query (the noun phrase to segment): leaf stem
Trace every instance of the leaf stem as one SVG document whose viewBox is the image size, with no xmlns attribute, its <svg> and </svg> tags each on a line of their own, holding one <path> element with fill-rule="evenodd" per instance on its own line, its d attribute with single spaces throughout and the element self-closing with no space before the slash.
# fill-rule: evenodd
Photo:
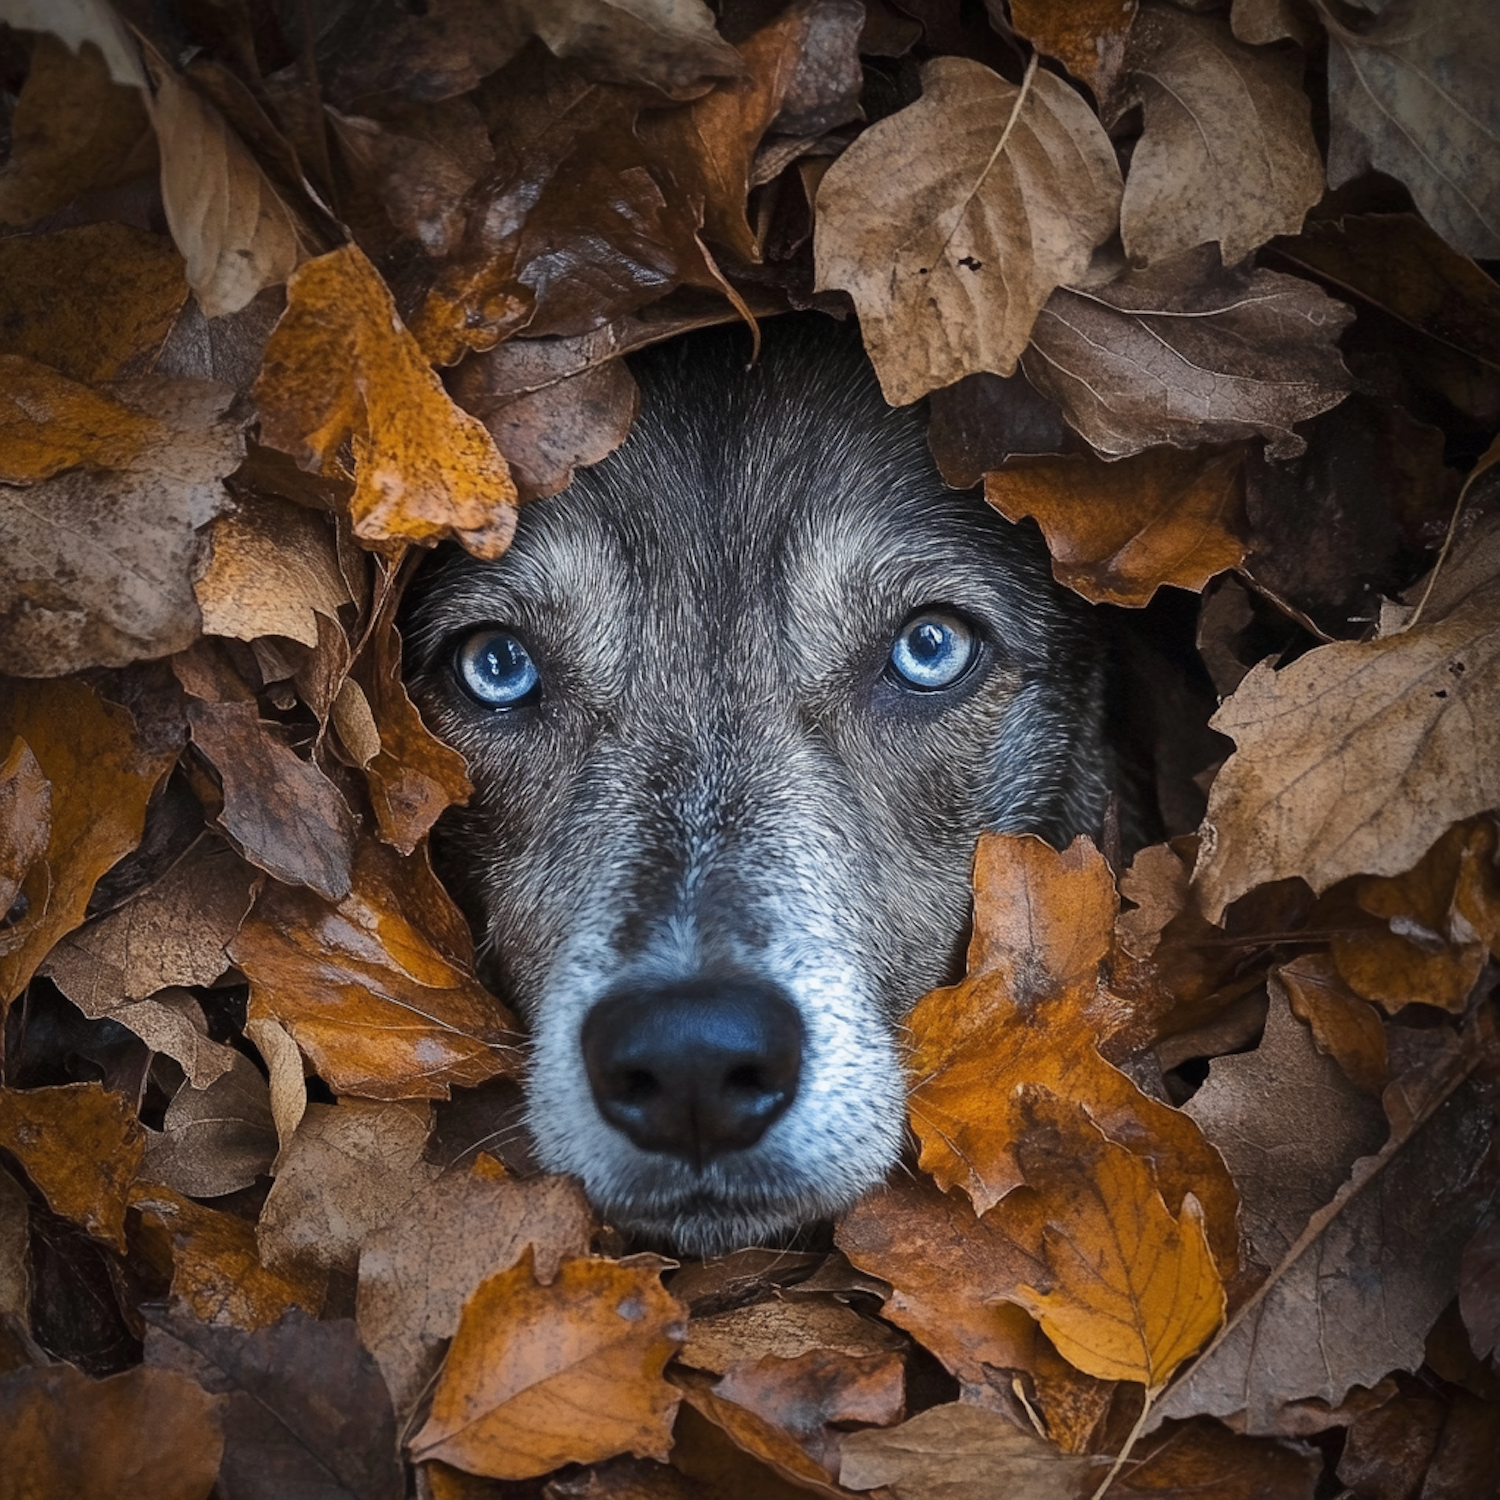
<svg viewBox="0 0 1500 1500">
<path fill-rule="evenodd" d="M 1146 1389 L 1143 1408 L 1104 1479 L 1092 1495 L 1091 1500 L 1101 1500 L 1111 1486 L 1121 1469 L 1128 1460 L 1150 1414 L 1157 1396 L 1163 1386 Z"/>
</svg>

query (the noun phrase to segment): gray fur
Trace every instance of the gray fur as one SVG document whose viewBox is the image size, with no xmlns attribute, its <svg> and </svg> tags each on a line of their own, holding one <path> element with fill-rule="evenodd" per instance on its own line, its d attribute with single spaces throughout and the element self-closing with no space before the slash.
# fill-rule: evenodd
<svg viewBox="0 0 1500 1500">
<path fill-rule="evenodd" d="M 914 999 L 958 970 L 969 917 L 971 851 L 981 829 L 1035 830 L 1057 844 L 1100 825 L 1113 776 L 1102 738 L 1103 663 L 1086 610 L 1053 582 L 1039 538 L 997 516 L 977 494 L 947 491 L 929 458 L 920 412 L 887 408 L 851 333 L 816 316 L 769 326 L 762 360 L 747 372 L 748 337 L 739 329 L 693 335 L 637 361 L 643 411 L 626 445 L 554 499 L 526 507 L 511 551 L 492 565 L 453 551 L 430 564 L 406 617 L 409 682 L 429 725 L 466 756 L 476 792 L 441 828 L 439 863 L 476 925 L 486 977 L 526 1016 L 534 1037 L 528 1118 L 543 1162 L 578 1177 L 612 1221 L 693 1252 L 727 1250 L 838 1209 L 881 1180 L 899 1153 L 904 1115 L 898 1020 Z M 777 981 L 795 1001 L 807 1034 L 798 1098 L 757 1145 L 697 1171 L 675 1158 L 641 1151 L 597 1113 L 585 1075 L 578 1033 L 592 1003 L 622 980 L 739 973 Z M 958 687 L 941 695 L 903 691 L 884 671 L 891 640 L 914 610 L 934 603 L 955 607 L 982 629 L 984 656 Z M 542 668 L 546 698 L 536 708 L 499 715 L 468 700 L 451 674 L 454 641 L 486 623 L 516 630 Z"/>
</svg>

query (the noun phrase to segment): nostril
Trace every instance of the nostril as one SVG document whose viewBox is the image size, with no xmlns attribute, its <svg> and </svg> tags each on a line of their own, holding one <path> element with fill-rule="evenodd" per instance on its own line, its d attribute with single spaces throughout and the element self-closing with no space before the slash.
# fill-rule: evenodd
<svg viewBox="0 0 1500 1500">
<path fill-rule="evenodd" d="M 652 1073 L 644 1069 L 629 1069 L 621 1078 L 617 1096 L 622 1103 L 631 1104 L 645 1103 L 660 1094 L 662 1086 L 659 1079 Z"/>
<path fill-rule="evenodd" d="M 758 1094 L 770 1092 L 761 1067 L 746 1064 L 732 1068 L 725 1076 L 724 1081 L 727 1087 L 744 1094 Z"/>
</svg>

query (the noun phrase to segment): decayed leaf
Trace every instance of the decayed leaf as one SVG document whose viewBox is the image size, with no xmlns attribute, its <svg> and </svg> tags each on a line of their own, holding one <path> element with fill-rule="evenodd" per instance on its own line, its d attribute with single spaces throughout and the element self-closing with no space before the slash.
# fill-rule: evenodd
<svg viewBox="0 0 1500 1500">
<path fill-rule="evenodd" d="M 312 762 L 301 758 L 286 744 L 279 727 L 261 718 L 254 702 L 193 702 L 188 708 L 193 740 L 221 775 L 224 799 L 220 823 L 246 858 L 281 881 L 306 885 L 327 899 L 338 900 L 349 894 L 357 825 L 338 787 Z"/>
<path fill-rule="evenodd" d="M 1408 1003 L 1434 1004 L 1461 1015 L 1488 956 L 1500 953 L 1500 871 L 1496 865 L 1496 826 L 1487 816 L 1449 829 L 1409 872 L 1386 878 L 1366 878 L 1358 883 L 1356 898 L 1361 909 L 1384 921 L 1384 926 L 1346 930 L 1335 935 L 1331 948 L 1339 974 L 1357 995 L 1380 1004 L 1392 1014 Z"/>
<path fill-rule="evenodd" d="M 74 56 L 63 42 L 46 35 L 37 38 L 31 52 L 30 68 L 15 107 L 11 153 L 0 173 L 0 224 L 19 226 L 42 218 L 90 190 L 109 186 L 154 167 L 154 146 L 140 88 L 112 80 L 105 59 L 91 47 Z M 94 8 L 118 26 L 114 13 L 101 3 Z M 37 9 L 54 12 L 49 0 L 30 1 Z"/>
<path fill-rule="evenodd" d="M 243 453 L 241 422 L 225 416 L 232 392 L 204 382 L 146 380 L 124 384 L 108 397 L 16 356 L 0 355 L 0 381 L 8 384 L 8 401 L 0 397 L 0 478 L 29 487 L 5 494 L 0 508 L 0 621 L 7 636 L 7 667 L 34 675 L 56 675 L 92 665 L 121 665 L 183 649 L 198 635 L 201 620 L 191 587 L 202 541 L 197 533 L 228 501 L 220 479 L 235 468 Z"/>
<path fill-rule="evenodd" d="M 154 90 L 149 96 L 152 121 L 160 148 L 162 200 L 168 224 L 186 263 L 186 279 L 204 313 L 212 318 L 242 310 L 262 289 L 284 283 L 304 256 L 298 222 L 252 155 L 218 111 L 156 57 L 152 57 Z"/>
<path fill-rule="evenodd" d="M 1124 275 L 1100 287 L 1058 289 L 1038 317 L 1023 364 L 1030 381 L 1060 404 L 1070 423 L 1101 453 L 1124 457 L 1161 442 L 1186 447 L 1262 435 L 1272 457 L 1295 456 L 1306 444 L 1291 426 L 1338 403 L 1350 386 L 1335 340 L 1354 314 L 1310 283 L 1262 269 L 1224 269 L 1211 245 Z"/>
<path fill-rule="evenodd" d="M 150 1230 L 158 1228 L 168 1241 L 172 1272 L 171 1295 L 196 1321 L 252 1331 L 275 1324 L 294 1305 L 316 1317 L 326 1297 L 327 1274 L 305 1263 L 271 1271 L 260 1259 L 252 1222 L 199 1204 L 163 1186 L 139 1183 L 132 1190 L 131 1203 Z"/>
<path fill-rule="evenodd" d="M 535 1279 L 530 1248 L 514 1268 L 486 1278 L 468 1300 L 433 1400 L 431 1416 L 410 1444 L 417 1460 L 436 1459 L 498 1478 L 528 1478 L 570 1462 L 589 1463 L 623 1452 L 666 1459 L 679 1394 L 661 1378 L 661 1371 L 682 1338 L 686 1310 L 661 1287 L 655 1264 L 631 1266 L 600 1259 L 564 1261 L 551 1285 L 541 1286 Z"/>
<path fill-rule="evenodd" d="M 1294 1014 L 1311 1028 L 1317 1049 L 1336 1060 L 1353 1084 L 1378 1098 L 1387 1081 L 1387 1045 L 1384 1027 L 1370 1004 L 1346 986 L 1328 954 L 1306 954 L 1276 970 L 1276 978 L 1285 990 Z"/>
<path fill-rule="evenodd" d="M 1500 1343 L 1500 1220 L 1492 1220 L 1475 1234 L 1465 1247 L 1461 1263 L 1459 1305 L 1463 1322 L 1473 1353 L 1480 1359 L 1491 1358 Z"/>
<path fill-rule="evenodd" d="M 999 469 L 1016 454 L 1058 454 L 1076 450 L 1081 444 L 1065 423 L 1055 403 L 1040 394 L 1020 371 L 1008 378 L 982 372 L 931 394 L 927 441 L 947 485 L 964 490 L 980 483 L 988 472 Z"/>
<path fill-rule="evenodd" d="M 1137 12 L 1138 0 L 1076 0 L 1064 6 L 1048 0 L 1011 0 L 1011 18 L 1016 30 L 1033 42 L 1039 50 L 1062 61 L 1074 75 L 1084 80 L 1093 90 L 1107 119 L 1112 114 L 1125 61 L 1127 39 Z"/>
<path fill-rule="evenodd" d="M 224 1494 L 264 1500 L 306 1495 L 322 1500 L 399 1500 L 405 1494 L 393 1410 L 374 1361 L 359 1343 L 351 1320 L 316 1322 L 294 1309 L 274 1325 L 253 1331 L 199 1322 L 182 1311 L 147 1308 L 147 1365 L 182 1371 L 208 1391 L 227 1397 L 222 1408 L 224 1452 L 219 1471 L 219 1488 Z"/>
<path fill-rule="evenodd" d="M 140 368 L 165 342 L 187 294 L 181 259 L 167 238 L 119 223 L 90 223 L 47 235 L 13 236 L 0 241 L 0 323 L 5 351 L 45 364 L 76 381 L 91 383 L 144 372 Z"/>
<path fill-rule="evenodd" d="M 230 954 L 251 981 L 250 1014 L 280 1021 L 335 1091 L 377 1098 L 446 1098 L 452 1084 L 472 1086 L 500 1074 L 514 1074 L 519 1066 L 509 1012 L 472 977 L 470 938 L 462 918 L 420 854 L 406 861 L 368 839 L 357 848 L 351 893 L 334 905 L 307 889 L 267 883 L 231 945 Z"/>
<path fill-rule="evenodd" d="M 1144 605 L 1164 583 L 1200 592 L 1212 575 L 1237 565 L 1245 556 L 1242 455 L 1236 451 L 1203 454 L 1163 447 L 1107 464 L 1091 457 L 1012 461 L 1003 470 L 986 475 L 986 499 L 1011 521 L 1034 516 L 1049 541 L 1054 577 L 1092 601 L 1134 606 Z"/>
<path fill-rule="evenodd" d="M 80 925 L 96 880 L 140 840 L 149 796 L 177 753 L 172 747 L 143 750 L 127 711 L 104 703 L 90 688 L 77 681 L 8 681 L 0 698 L 0 744 L 12 745 L 17 735 L 26 741 L 50 785 L 51 826 L 45 855 L 34 863 L 21 891 L 29 903 L 27 911 L 0 933 L 0 1009 L 19 993 L 58 939 Z"/>
<path fill-rule="evenodd" d="M 0 912 L 9 914 L 28 872 L 47 851 L 51 824 L 51 787 L 29 746 L 19 735 L 13 742 L 4 761 L 0 763 Z"/>
<path fill-rule="evenodd" d="M 251 497 L 232 513 L 219 518 L 210 530 L 211 554 L 207 568 L 194 584 L 206 634 L 229 636 L 248 641 L 264 635 L 281 635 L 316 649 L 319 643 L 317 613 L 337 622 L 339 608 L 351 599 L 341 573 L 331 528 L 323 518 L 288 501 L 264 495 Z"/>
<path fill-rule="evenodd" d="M 1425 1338 L 1438 1314 L 1457 1292 L 1460 1255 L 1483 1209 L 1472 1175 L 1489 1144 L 1494 1122 L 1485 1103 L 1463 1080 L 1494 1041 L 1480 1029 L 1451 1057 L 1421 1071 L 1408 1097 L 1394 1083 L 1385 1096 L 1393 1127 L 1391 1137 L 1376 1155 L 1361 1158 L 1333 1199 L 1313 1216 L 1254 1295 L 1233 1313 L 1221 1334 L 1156 1408 L 1153 1420 L 1203 1413 L 1235 1417 L 1236 1426 L 1251 1433 L 1275 1433 L 1282 1407 L 1312 1397 L 1332 1409 L 1357 1385 L 1371 1387 L 1392 1369 L 1415 1369 L 1423 1360 Z M 1279 1114 L 1270 1125 L 1279 1141 L 1286 1131 Z"/>
<path fill-rule="evenodd" d="M 351 245 L 305 264 L 290 280 L 288 308 L 272 335 L 254 395 L 261 416 L 263 441 L 293 455 L 306 468 L 330 466 L 344 440 L 354 439 L 356 489 L 349 503 L 355 533 L 374 545 L 408 541 L 429 544 L 453 536 L 478 556 L 492 559 L 504 551 L 514 530 L 516 492 L 505 465 L 483 427 L 453 404 L 396 314 L 389 290 L 361 251 Z"/>
<path fill-rule="evenodd" d="M 163 1184 L 189 1196 L 217 1197 L 248 1187 L 269 1171 L 278 1146 L 265 1080 L 248 1057 L 231 1049 L 231 1062 L 222 1075 L 206 1087 L 187 1086 L 179 1090 L 167 1108 L 161 1133 L 150 1136 L 140 1174 L 145 1181 Z"/>
<path fill-rule="evenodd" d="M 308 1105 L 306 1078 L 302 1055 L 291 1035 L 275 1021 L 265 1017 L 255 1017 L 245 1023 L 244 1034 L 260 1053 L 269 1073 L 269 1102 L 279 1148 L 277 1163 L 272 1167 L 273 1174 L 279 1168 L 280 1154 L 285 1152 L 296 1133 Z"/>
<path fill-rule="evenodd" d="M 1003 1495 L 1025 1496 L 1027 1500 L 1075 1500 L 1084 1479 L 1099 1461 L 1065 1456 L 1033 1434 L 1022 1431 L 1005 1418 L 979 1407 L 957 1404 L 933 1407 L 894 1429 L 850 1433 L 842 1444 L 840 1483 L 851 1490 L 888 1489 L 897 1500 L 984 1500 Z"/>
<path fill-rule="evenodd" d="M 304 1259 L 324 1268 L 354 1272 L 365 1237 L 390 1223 L 406 1203 L 437 1176 L 438 1169 L 421 1160 L 431 1127 L 430 1110 L 424 1105 L 347 1099 L 337 1106 L 309 1103 L 294 1136 L 278 1158 L 276 1179 L 258 1221 L 257 1238 L 264 1261 L 273 1268 Z"/>
<path fill-rule="evenodd" d="M 32 1287 L 29 1260 L 30 1228 L 30 1201 L 26 1191 L 9 1170 L 0 1166 L 0 1331 L 9 1332 L 28 1326 Z"/>
<path fill-rule="evenodd" d="M 1358 29 L 1346 23 L 1329 24 L 1330 186 L 1337 187 L 1372 167 L 1404 182 L 1422 214 L 1451 245 L 1476 258 L 1500 256 L 1500 107 L 1492 84 L 1500 65 L 1500 29 L 1486 0 L 1453 0 L 1435 9 L 1407 0 L 1394 0 Z"/>
<path fill-rule="evenodd" d="M 1302 60 L 1294 50 L 1251 48 L 1235 40 L 1223 16 L 1196 16 L 1162 4 L 1147 4 L 1131 29 L 1127 58 L 1134 92 L 1144 108 L 1144 131 L 1132 154 L 1121 209 L 1121 233 L 1128 256 L 1148 264 L 1212 241 L 1220 244 L 1224 263 L 1232 266 L 1276 234 L 1295 234 L 1323 191 L 1322 161 L 1312 132 L 1309 101 L 1301 86 Z"/>
<path fill-rule="evenodd" d="M 1096 117 L 1074 90 L 1050 72 L 1033 71 L 1023 91 L 968 58 L 940 57 L 924 65 L 922 100 L 868 128 L 826 173 L 819 188 L 815 246 L 818 288 L 847 290 L 859 309 L 862 334 L 888 402 L 903 404 L 979 370 L 1010 375 L 1053 288 L 1081 277 L 1095 248 L 1115 229 L 1121 186 L 1113 150 Z"/>
<path fill-rule="evenodd" d="M 1111 1004 L 1098 991 L 1099 965 L 1109 950 L 1118 901 L 1107 864 L 1085 838 L 1060 855 L 1032 836 L 985 835 L 975 860 L 976 916 L 965 981 L 922 998 L 907 1019 L 911 1045 L 909 1111 L 922 1146 L 920 1163 L 943 1188 L 962 1185 L 982 1215 L 1025 1180 L 1016 1150 L 1026 1131 L 1025 1085 L 1039 1084 L 1085 1109 L 1107 1136 L 1150 1160 L 1168 1206 L 1175 1214 L 1190 1191 L 1202 1203 L 1215 1253 L 1228 1269 L 1234 1261 L 1236 1195 L 1221 1160 L 1185 1115 L 1144 1095 L 1097 1051 Z"/>
<path fill-rule="evenodd" d="M 470 1170 L 450 1172 L 412 1197 L 387 1226 L 367 1236 L 360 1252 L 357 1320 L 362 1340 L 378 1360 L 399 1414 L 407 1412 L 426 1388 L 459 1321 L 463 1305 L 485 1277 L 514 1265 L 529 1245 L 540 1284 L 551 1284 L 561 1260 L 586 1254 L 593 1218 L 575 1180 L 553 1176 L 520 1181 L 508 1178 L 489 1157 L 481 1156 Z"/>
<path fill-rule="evenodd" d="M 1119 1500 L 1129 1496 L 1149 1497 L 1153 1500 L 1257 1500 L 1314 1500 L 1322 1474 L 1322 1455 L 1308 1444 L 1296 1446 L 1235 1434 L 1217 1422 L 1200 1419 L 1193 1422 L 1176 1424 L 1162 1442 L 1139 1442 L 1130 1462 L 1115 1479 L 1108 1494 Z"/>
<path fill-rule="evenodd" d="M 1255 886 L 1296 875 L 1319 893 L 1350 874 L 1397 875 L 1411 868 L 1450 824 L 1500 804 L 1500 524 L 1479 528 L 1444 584 L 1459 597 L 1434 596 L 1421 622 L 1408 631 L 1367 642 L 1338 642 L 1315 649 L 1280 671 L 1264 663 L 1254 669 L 1211 722 L 1214 728 L 1233 737 L 1237 747 L 1213 783 L 1193 882 L 1209 920 L 1219 921 L 1228 904 Z"/>
<path fill-rule="evenodd" d="M 680 1355 L 682 1362 L 696 1369 L 722 1374 L 736 1364 L 763 1358 L 794 1360 L 817 1350 L 831 1351 L 854 1359 L 884 1355 L 901 1346 L 901 1341 L 882 1325 L 861 1317 L 841 1301 L 811 1297 L 793 1302 L 772 1300 L 712 1315 L 695 1317 Z"/>
<path fill-rule="evenodd" d="M 16 1371 L 0 1379 L 0 1428 L 5 1434 L 5 1464 L 0 1473 L 0 1496 L 7 1500 L 30 1500 L 34 1496 L 67 1496 L 74 1500 L 125 1500 L 149 1494 L 155 1500 L 204 1500 L 214 1486 L 224 1445 L 218 1422 L 220 1403 L 189 1378 L 170 1371 L 137 1367 L 96 1382 L 66 1363 Z"/>
<path fill-rule="evenodd" d="M 125 1248 L 124 1219 L 129 1190 L 141 1163 L 146 1136 L 129 1101 L 94 1082 L 23 1090 L 0 1088 L 0 1144 L 18 1160 L 55 1212 L 73 1220 L 123 1253 Z"/>
<path fill-rule="evenodd" d="M 1147 1163 L 1093 1128 L 1084 1112 L 1039 1089 L 1028 1091 L 1028 1130 L 1016 1150 L 1029 1185 L 1042 1195 L 1045 1224 L 1041 1245 L 1051 1287 L 1046 1293 L 1024 1285 L 1009 1294 L 1032 1314 L 1065 1359 L 1096 1378 L 1137 1381 L 1154 1391 L 1217 1330 L 1225 1314 L 1225 1291 L 1204 1231 L 1202 1210 L 1192 1194 L 1185 1195 L 1178 1215 L 1167 1210 Z"/>
</svg>

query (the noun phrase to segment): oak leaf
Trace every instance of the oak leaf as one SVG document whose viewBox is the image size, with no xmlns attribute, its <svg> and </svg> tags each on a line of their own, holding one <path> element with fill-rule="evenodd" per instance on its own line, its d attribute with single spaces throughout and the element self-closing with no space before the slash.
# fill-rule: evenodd
<svg viewBox="0 0 1500 1500">
<path fill-rule="evenodd" d="M 1238 452 L 1187 452 L 1163 446 L 1106 464 L 1093 457 L 1018 459 L 985 477 L 986 500 L 1010 520 L 1034 516 L 1047 539 L 1055 578 L 1093 602 L 1144 606 L 1163 584 L 1201 591 L 1212 575 L 1238 565 L 1245 554 L 1242 455 Z"/>
<path fill-rule="evenodd" d="M 1146 4 L 1131 29 L 1127 58 L 1132 90 L 1143 106 L 1144 130 L 1133 150 L 1121 208 L 1121 232 L 1126 253 L 1137 263 L 1152 263 L 1214 240 L 1220 245 L 1224 264 L 1234 265 L 1276 234 L 1295 234 L 1324 189 L 1322 163 L 1312 130 L 1310 102 L 1301 87 L 1302 61 L 1293 50 L 1248 47 L 1236 40 L 1223 16 L 1189 15 L 1163 4 Z"/>
<path fill-rule="evenodd" d="M 362 251 L 352 245 L 305 263 L 288 282 L 288 309 L 272 334 L 253 396 L 261 416 L 262 440 L 294 456 L 304 468 L 329 467 L 346 439 L 354 443 L 355 489 L 348 506 L 356 535 L 374 545 L 455 538 L 480 557 L 495 558 L 507 547 L 515 526 L 515 489 L 503 461 L 481 424 L 454 406 L 396 313 L 390 292 Z"/>
<path fill-rule="evenodd" d="M 939 56 L 922 68 L 923 98 L 870 128 L 830 167 L 818 190 L 815 244 L 817 287 L 849 291 L 860 313 L 861 332 L 888 402 L 901 405 L 980 370 L 1009 376 L 1053 288 L 1081 277 L 1093 251 L 1116 227 L 1121 185 L 1112 147 L 1097 119 L 1074 90 L 1048 71 L 1033 71 L 1020 89 L 971 59 Z"/>
<path fill-rule="evenodd" d="M 1412 867 L 1450 824 L 1500 804 L 1500 524 L 1478 528 L 1443 581 L 1452 598 L 1435 593 L 1423 620 L 1408 630 L 1366 642 L 1337 642 L 1314 649 L 1279 671 L 1264 662 L 1250 673 L 1210 722 L 1237 744 L 1212 786 L 1194 880 L 1197 898 L 1209 920 L 1219 921 L 1228 904 L 1256 885 L 1298 875 L 1319 893 L 1351 874 L 1398 875 Z"/>
<path fill-rule="evenodd" d="M 283 1024 L 334 1091 L 384 1099 L 447 1097 L 452 1084 L 472 1086 L 497 1075 L 516 1073 L 519 1064 L 509 1012 L 473 978 L 471 944 L 466 926 L 420 852 L 407 861 L 370 839 L 357 846 L 350 893 L 334 904 L 310 890 L 267 882 L 230 946 L 230 954 L 251 982 L 250 1017 L 265 1016 Z"/>
<path fill-rule="evenodd" d="M 1037 318 L 1022 365 L 1033 384 L 1060 404 L 1069 422 L 1102 454 L 1125 457 L 1161 442 L 1187 447 L 1262 435 L 1273 458 L 1295 456 L 1306 446 L 1292 425 L 1336 405 L 1349 389 L 1349 377 L 1334 341 L 1354 313 L 1308 282 L 1266 270 L 1222 267 L 1212 245 L 1124 274 L 1100 286 L 1059 288 Z"/>
<path fill-rule="evenodd" d="M 589 1463 L 624 1452 L 665 1459 L 679 1396 L 660 1374 L 682 1338 L 686 1309 L 661 1288 L 657 1267 L 586 1258 L 563 1262 L 550 1286 L 537 1283 L 530 1247 L 514 1267 L 485 1279 L 468 1300 L 433 1399 L 431 1416 L 410 1444 L 418 1461 L 435 1459 L 497 1478 L 529 1478 L 570 1462 Z"/>
</svg>

